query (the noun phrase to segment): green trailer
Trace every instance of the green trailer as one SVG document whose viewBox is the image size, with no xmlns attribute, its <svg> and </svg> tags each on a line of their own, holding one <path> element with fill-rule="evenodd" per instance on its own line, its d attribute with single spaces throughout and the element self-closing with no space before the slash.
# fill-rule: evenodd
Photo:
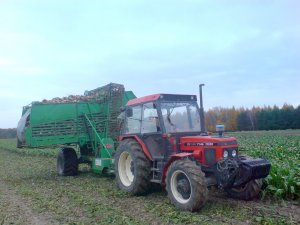
<svg viewBox="0 0 300 225">
<path fill-rule="evenodd" d="M 78 173 L 78 163 L 87 163 L 91 165 L 93 171 L 97 173 L 108 172 L 112 172 L 113 166 L 112 154 L 115 150 L 116 141 L 120 133 L 121 120 L 119 117 L 121 107 L 126 105 L 129 100 L 136 98 L 132 91 L 125 91 L 123 85 L 112 83 L 91 91 L 87 91 L 81 96 L 72 96 L 69 98 L 56 98 L 50 101 L 34 102 L 27 106 L 23 107 L 22 116 L 18 124 L 17 132 L 18 140 L 18 147 L 40 148 L 52 146 L 57 146 L 60 148 L 57 160 L 57 168 L 59 175 L 74 175 Z"/>
</svg>

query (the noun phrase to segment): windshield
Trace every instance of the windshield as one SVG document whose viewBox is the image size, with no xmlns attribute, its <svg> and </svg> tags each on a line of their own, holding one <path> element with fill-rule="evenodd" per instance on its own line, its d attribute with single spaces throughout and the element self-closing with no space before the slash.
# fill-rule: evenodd
<svg viewBox="0 0 300 225">
<path fill-rule="evenodd" d="M 162 103 L 161 104 L 161 108 L 163 119 L 164 125 L 167 133 L 171 132 L 200 132 L 200 120 L 199 113 L 196 102 L 164 102 Z"/>
</svg>

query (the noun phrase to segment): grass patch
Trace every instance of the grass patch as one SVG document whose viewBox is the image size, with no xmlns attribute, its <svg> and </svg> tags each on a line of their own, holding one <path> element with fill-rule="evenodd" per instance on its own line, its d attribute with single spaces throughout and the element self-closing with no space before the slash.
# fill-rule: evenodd
<svg viewBox="0 0 300 225">
<path fill-rule="evenodd" d="M 300 131 L 289 131 L 267 131 L 247 132 L 231 133 L 237 138 L 240 145 L 240 150 L 242 154 L 246 154 L 255 157 L 267 158 L 271 163 L 272 167 L 271 168 L 270 174 L 264 181 L 265 189 L 262 196 L 271 196 L 280 199 L 287 199 L 294 200 L 299 199 L 300 195 Z"/>
<path fill-rule="evenodd" d="M 15 139 L 0 139 L 0 148 L 3 149 L 8 150 L 12 152 L 15 152 L 19 154 L 33 156 L 38 156 L 55 157 L 57 156 L 58 148 L 45 148 L 41 149 L 33 148 L 17 148 L 17 140 Z"/>
</svg>

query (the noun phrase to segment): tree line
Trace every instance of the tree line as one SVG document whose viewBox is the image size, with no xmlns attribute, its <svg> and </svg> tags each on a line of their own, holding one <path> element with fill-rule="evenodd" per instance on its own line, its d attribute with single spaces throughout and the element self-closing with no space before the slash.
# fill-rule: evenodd
<svg viewBox="0 0 300 225">
<path fill-rule="evenodd" d="M 8 129 L 0 129 L 0 139 L 15 138 L 16 138 L 17 134 L 16 128 L 10 128 Z"/>
<path fill-rule="evenodd" d="M 205 118 L 207 129 L 212 132 L 215 131 L 215 124 L 224 124 L 227 131 L 235 131 L 262 130 L 271 130 L 294 129 L 300 129 L 300 104 L 296 109 L 293 105 L 285 104 L 280 108 L 277 106 L 252 107 L 251 109 L 240 107 L 242 108 L 237 108 L 233 107 L 231 108 L 215 107 L 207 111 Z"/>
<path fill-rule="evenodd" d="M 241 107 L 241 108 L 230 107 L 232 108 L 215 107 L 205 112 L 205 120 L 208 131 L 214 132 L 216 124 L 224 124 L 227 131 L 238 131 L 261 130 L 273 130 L 296 129 L 300 129 L 300 104 L 296 109 L 293 105 L 285 104 L 280 108 L 277 106 L 269 107 L 271 106 L 257 107 L 253 107 L 250 109 Z M 0 129 L 0 138 L 16 138 L 16 128 L 10 129 Z"/>
</svg>

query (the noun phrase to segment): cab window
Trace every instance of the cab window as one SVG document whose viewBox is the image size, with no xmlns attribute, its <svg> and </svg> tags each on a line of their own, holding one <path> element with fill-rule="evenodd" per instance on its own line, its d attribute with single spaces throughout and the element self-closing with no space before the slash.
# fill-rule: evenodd
<svg viewBox="0 0 300 225">
<path fill-rule="evenodd" d="M 139 104 L 139 106 L 135 106 L 130 108 L 129 107 L 130 113 L 127 114 L 127 127 L 126 125 L 127 131 L 125 132 L 129 134 L 134 133 L 140 133 L 141 129 L 142 113 L 142 108 Z"/>
<path fill-rule="evenodd" d="M 142 128 L 141 132 L 144 133 L 151 133 L 160 131 L 160 127 L 157 110 L 154 104 L 155 103 L 147 103 L 143 105 L 143 113 Z"/>
</svg>

